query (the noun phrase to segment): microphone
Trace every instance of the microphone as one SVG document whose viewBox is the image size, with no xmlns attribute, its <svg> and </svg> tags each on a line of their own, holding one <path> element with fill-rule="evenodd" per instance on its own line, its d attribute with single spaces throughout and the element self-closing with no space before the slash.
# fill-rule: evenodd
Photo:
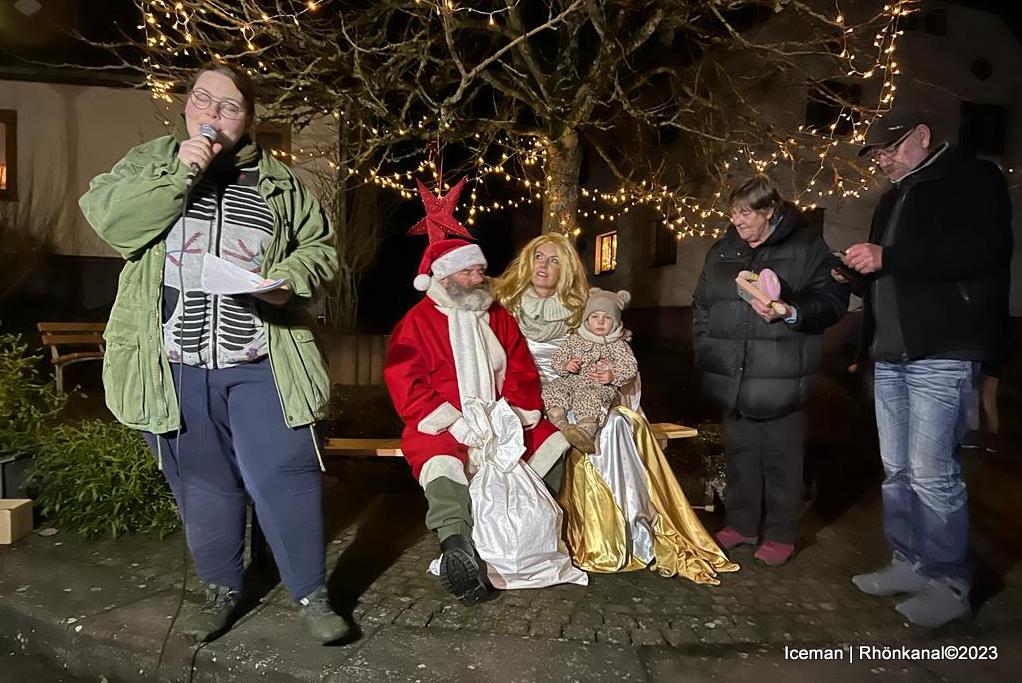
<svg viewBox="0 0 1022 683">
<path fill-rule="evenodd" d="M 218 139 L 219 133 L 218 129 L 209 124 L 202 124 L 199 129 L 199 134 L 208 139 L 211 143 L 215 143 Z M 197 163 L 194 162 L 189 165 L 190 170 L 188 177 L 188 185 L 193 184 L 201 174 L 202 170 Z"/>
</svg>

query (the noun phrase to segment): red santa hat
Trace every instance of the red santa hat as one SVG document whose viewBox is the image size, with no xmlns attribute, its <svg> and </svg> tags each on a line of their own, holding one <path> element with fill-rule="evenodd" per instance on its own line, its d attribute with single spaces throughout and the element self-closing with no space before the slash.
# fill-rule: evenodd
<svg viewBox="0 0 1022 683">
<path fill-rule="evenodd" d="M 433 278 L 441 279 L 457 272 L 476 265 L 487 266 L 486 260 L 479 246 L 461 239 L 445 239 L 429 243 L 423 255 L 418 273 L 413 282 L 413 286 L 419 291 L 426 291 L 429 287 Z"/>
</svg>

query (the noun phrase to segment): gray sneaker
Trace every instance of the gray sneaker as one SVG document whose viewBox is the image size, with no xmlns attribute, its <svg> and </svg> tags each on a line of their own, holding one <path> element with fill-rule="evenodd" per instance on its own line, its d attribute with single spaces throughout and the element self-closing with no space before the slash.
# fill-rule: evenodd
<svg viewBox="0 0 1022 683">
<path fill-rule="evenodd" d="M 927 578 L 917 572 L 914 566 L 898 554 L 895 554 L 889 564 L 879 571 L 856 575 L 851 580 L 859 590 L 869 595 L 878 596 L 887 596 L 899 593 L 912 593 L 923 589 L 927 582 Z"/>
<path fill-rule="evenodd" d="M 929 579 L 924 588 L 915 594 L 912 598 L 897 604 L 894 608 L 913 624 L 930 628 L 936 628 L 957 619 L 969 617 L 971 613 L 968 587 L 951 580 Z"/>
<path fill-rule="evenodd" d="M 344 639 L 349 635 L 350 629 L 346 621 L 340 616 L 335 613 L 329 603 L 328 594 L 326 586 L 320 586 L 311 593 L 299 600 L 297 604 L 299 615 L 309 632 L 319 643 L 324 644 Z"/>
<path fill-rule="evenodd" d="M 227 631 L 236 615 L 236 611 L 241 595 L 240 591 L 234 590 L 224 586 L 211 583 L 206 586 L 204 596 L 206 601 L 200 606 L 191 606 L 185 613 L 179 622 L 179 630 L 184 634 L 191 637 L 197 642 L 204 642 L 217 637 Z"/>
</svg>

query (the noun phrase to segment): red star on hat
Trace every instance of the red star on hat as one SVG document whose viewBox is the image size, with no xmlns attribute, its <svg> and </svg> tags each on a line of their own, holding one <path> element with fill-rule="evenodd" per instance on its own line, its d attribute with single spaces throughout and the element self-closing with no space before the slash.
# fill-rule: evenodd
<svg viewBox="0 0 1022 683">
<path fill-rule="evenodd" d="M 464 176 L 445 196 L 433 195 L 423 183 L 418 178 L 416 181 L 421 198 L 426 210 L 426 216 L 414 225 L 408 232 L 408 236 L 427 234 L 430 244 L 444 239 L 448 234 L 466 238 L 472 240 L 473 236 L 453 215 L 465 181 Z"/>
</svg>

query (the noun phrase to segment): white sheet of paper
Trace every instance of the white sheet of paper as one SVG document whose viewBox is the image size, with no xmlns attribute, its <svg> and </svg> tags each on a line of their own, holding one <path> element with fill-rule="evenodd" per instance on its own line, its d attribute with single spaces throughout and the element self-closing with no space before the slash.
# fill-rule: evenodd
<svg viewBox="0 0 1022 683">
<path fill-rule="evenodd" d="M 203 292 L 210 294 L 228 295 L 261 293 L 280 288 L 286 280 L 266 280 L 259 274 L 250 272 L 210 253 L 204 253 L 200 282 Z"/>
</svg>

